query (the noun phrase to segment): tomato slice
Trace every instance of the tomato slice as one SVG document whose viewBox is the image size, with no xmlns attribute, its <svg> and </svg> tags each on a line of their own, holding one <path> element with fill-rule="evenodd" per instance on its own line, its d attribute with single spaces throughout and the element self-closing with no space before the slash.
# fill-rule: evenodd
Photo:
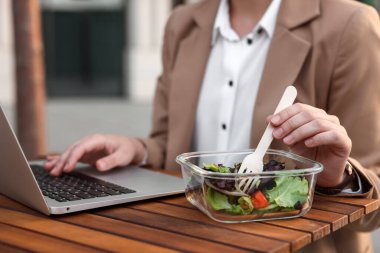
<svg viewBox="0 0 380 253">
<path fill-rule="evenodd" d="M 266 198 L 262 192 L 260 191 L 257 192 L 253 194 L 251 198 L 252 202 L 253 205 L 255 209 L 258 209 L 267 207 L 269 204 Z"/>
</svg>

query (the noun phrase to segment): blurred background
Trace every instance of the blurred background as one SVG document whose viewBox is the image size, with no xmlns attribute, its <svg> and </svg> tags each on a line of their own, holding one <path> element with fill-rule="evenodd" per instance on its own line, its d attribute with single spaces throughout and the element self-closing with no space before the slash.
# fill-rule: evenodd
<svg viewBox="0 0 380 253">
<path fill-rule="evenodd" d="M 170 13 L 177 5 L 190 3 L 198 0 L 0 0 L 0 103 L 8 116 L 29 158 L 34 158 L 47 152 L 60 152 L 77 139 L 92 133 L 109 133 L 136 136 L 147 136 L 151 125 L 151 105 L 157 77 L 161 70 L 160 54 L 164 26 Z M 380 0 L 362 0 L 380 10 Z M 380 241 L 375 239 L 375 252 L 380 252 Z M 376 232 L 372 235 L 379 240 L 380 232 Z M 42 68 L 28 69 L 28 66 L 38 66 Z M 36 55 L 41 61 L 33 61 Z M 33 89 L 30 84 L 35 84 Z"/>
<path fill-rule="evenodd" d="M 123 134 L 137 136 L 146 136 L 150 130 L 151 112 L 151 105 L 156 79 L 161 70 L 160 52 L 164 27 L 171 10 L 177 5 L 192 2 L 175 0 L 93 0 L 89 1 L 67 0 L 37 0 L 40 10 L 41 34 L 44 50 L 44 69 L 46 104 L 42 106 L 45 111 L 46 149 L 52 152 L 60 152 L 75 140 L 85 135 L 97 132 Z M 16 126 L 16 104 L 15 51 L 14 22 L 12 0 L 0 0 L 0 77 L 0 102 L 14 125 Z"/>
</svg>

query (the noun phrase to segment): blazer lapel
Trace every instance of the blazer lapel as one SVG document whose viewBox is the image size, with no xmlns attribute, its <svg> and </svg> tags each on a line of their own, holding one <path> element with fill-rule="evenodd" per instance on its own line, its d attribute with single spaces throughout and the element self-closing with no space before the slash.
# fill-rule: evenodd
<svg viewBox="0 0 380 253">
<path fill-rule="evenodd" d="M 173 67 L 171 82 L 172 85 L 169 100 L 174 106 L 170 106 L 169 138 L 177 138 L 180 136 L 181 140 L 176 140 L 172 142 L 174 146 L 168 148 L 173 148 L 177 153 L 188 152 L 190 149 L 199 94 L 205 71 L 211 47 L 211 41 L 214 21 L 219 4 L 219 0 L 208 0 L 198 7 L 194 14 L 195 25 L 189 31 L 189 35 L 180 42 L 175 63 Z"/>
<path fill-rule="evenodd" d="M 311 20 L 319 15 L 319 0 L 283 0 L 277 20 L 277 26 L 269 50 L 255 104 L 251 132 L 251 147 L 256 147 L 265 129 L 267 124 L 265 120 L 267 116 L 273 113 L 278 102 L 287 85 L 292 85 L 299 86 L 295 82 L 307 55 L 311 47 L 311 43 L 300 36 L 295 28 Z"/>
</svg>

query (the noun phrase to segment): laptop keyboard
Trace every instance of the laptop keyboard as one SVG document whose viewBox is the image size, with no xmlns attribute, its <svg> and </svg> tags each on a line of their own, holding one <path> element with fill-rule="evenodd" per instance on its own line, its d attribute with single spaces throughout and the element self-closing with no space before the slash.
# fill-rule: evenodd
<svg viewBox="0 0 380 253">
<path fill-rule="evenodd" d="M 60 202 L 73 201 L 77 200 L 110 196 L 133 193 L 136 191 L 91 177 L 79 173 L 73 172 L 69 174 L 64 174 L 58 177 L 50 176 L 48 172 L 41 166 L 33 165 L 31 167 L 41 190 L 44 196 L 46 196 Z"/>
</svg>

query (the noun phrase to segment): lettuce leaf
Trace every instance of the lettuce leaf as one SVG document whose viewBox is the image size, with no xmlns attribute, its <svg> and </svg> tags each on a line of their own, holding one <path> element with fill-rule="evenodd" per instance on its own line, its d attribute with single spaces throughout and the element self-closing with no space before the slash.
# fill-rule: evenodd
<svg viewBox="0 0 380 253">
<path fill-rule="evenodd" d="M 228 198 L 227 196 L 216 191 L 209 187 L 207 191 L 206 197 L 207 201 L 211 206 L 214 210 L 218 211 L 219 210 L 232 209 L 232 205 L 228 202 Z"/>
<path fill-rule="evenodd" d="M 238 201 L 239 204 L 230 204 L 227 196 L 209 187 L 207 191 L 206 198 L 208 203 L 209 203 L 213 210 L 217 211 L 222 210 L 229 213 L 236 214 L 248 214 L 252 212 L 253 210 L 253 206 L 251 201 L 249 197 L 244 197 L 244 196 L 239 198 Z M 241 206 L 243 206 L 242 205 L 246 207 L 244 210 Z"/>
<path fill-rule="evenodd" d="M 242 215 L 243 214 L 248 214 L 252 212 L 254 208 L 252 202 L 251 198 L 249 197 L 243 196 L 238 199 L 239 206 L 238 204 L 239 208 L 240 207 Z M 241 207 L 244 206 L 244 208 Z"/>
<path fill-rule="evenodd" d="M 243 209 L 242 209 L 240 205 L 238 205 L 232 204 L 230 209 L 225 209 L 226 212 L 234 214 L 246 214 Z"/>
<path fill-rule="evenodd" d="M 206 170 L 210 170 L 214 172 L 226 173 L 230 173 L 230 168 L 224 166 L 220 166 L 213 163 L 203 163 L 204 167 Z"/>
<path fill-rule="evenodd" d="M 293 208 L 295 204 L 299 201 L 300 203 L 304 203 L 307 199 L 308 195 L 308 182 L 305 178 L 301 179 L 300 177 L 294 177 L 288 176 L 290 177 L 279 177 L 275 179 L 276 186 L 270 190 L 265 191 L 265 194 L 270 204 L 275 204 L 281 207 L 289 207 Z"/>
</svg>

